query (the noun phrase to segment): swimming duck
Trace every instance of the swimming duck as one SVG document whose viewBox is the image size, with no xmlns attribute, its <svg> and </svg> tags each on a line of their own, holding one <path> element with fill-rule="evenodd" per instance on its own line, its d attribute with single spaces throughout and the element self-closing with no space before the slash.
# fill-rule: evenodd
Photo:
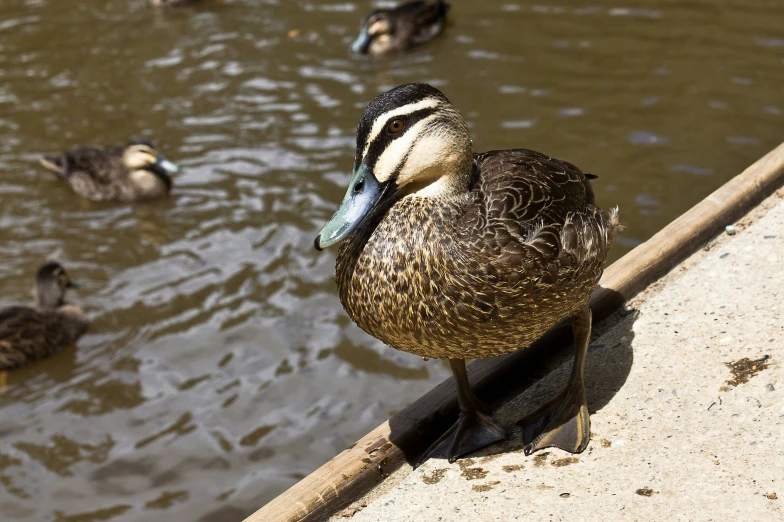
<svg viewBox="0 0 784 522">
<path fill-rule="evenodd" d="M 8 370 L 37 359 L 43 358 L 73 345 L 87 331 L 89 322 L 81 309 L 64 301 L 65 289 L 74 287 L 65 270 L 59 263 L 51 262 L 40 268 L 36 276 L 37 308 L 22 306 L 13 306 L 0 310 L 0 370 Z"/>
<path fill-rule="evenodd" d="M 434 39 L 442 31 L 450 4 L 440 0 L 434 2 L 418 1 L 408 2 L 391 9 L 377 9 L 367 15 L 362 21 L 360 33 L 352 45 L 352 51 L 362 54 L 380 55 L 396 51 L 403 51 Z"/>
<path fill-rule="evenodd" d="M 558 396 L 522 421 L 526 454 L 549 446 L 575 453 L 585 450 L 590 436 L 588 411 L 583 383 L 583 371 L 591 330 L 590 294 L 600 279 L 613 235 L 619 228 L 617 209 L 607 213 L 596 205 L 590 179 L 595 178 L 567 162 L 527 149 L 499 150 L 474 154 L 468 128 L 460 113 L 439 90 L 424 83 L 401 85 L 375 98 L 365 109 L 358 126 L 353 175 L 340 207 L 315 238 L 318 251 L 341 242 L 336 261 L 336 281 L 341 304 L 358 326 L 391 347 L 424 357 L 448 359 L 457 385 L 460 413 L 457 423 L 430 447 L 420 462 L 434 455 L 446 455 L 451 462 L 465 454 L 504 439 L 506 434 L 470 389 L 464 360 L 496 356 L 525 348 L 563 317 L 571 317 L 577 353 L 568 385 Z"/>
<path fill-rule="evenodd" d="M 136 140 L 123 147 L 85 147 L 62 153 L 60 156 L 48 156 L 39 160 L 43 166 L 55 172 L 70 184 L 71 188 L 79 195 L 93 201 L 116 201 L 129 202 L 155 199 L 163 197 L 169 193 L 172 183 L 170 175 L 179 171 L 178 167 L 164 157 L 151 142 Z"/>
</svg>

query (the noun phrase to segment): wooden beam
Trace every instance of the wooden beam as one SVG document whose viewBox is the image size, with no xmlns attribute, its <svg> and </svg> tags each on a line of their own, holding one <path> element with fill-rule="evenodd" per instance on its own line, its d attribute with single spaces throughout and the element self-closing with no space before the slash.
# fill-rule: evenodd
<svg viewBox="0 0 784 522">
<path fill-rule="evenodd" d="M 456 405 L 453 382 L 450 377 L 401 412 L 363 437 L 357 442 L 247 518 L 244 522 L 304 522 L 324 520 L 371 489 L 400 466 L 416 457 L 417 452 L 425 448 L 449 419 L 454 420 Z M 671 223 L 650 239 L 637 247 L 607 269 L 591 299 L 594 321 L 598 322 L 612 314 L 619 306 L 665 274 L 774 191 L 784 182 L 784 145 L 783 143 Z M 475 361 L 469 368 L 473 389 L 484 396 L 497 396 L 511 382 L 520 380 L 520 373 L 553 355 L 553 345 L 567 346 L 571 339 L 570 330 L 563 321 L 530 348 L 507 356 Z"/>
</svg>

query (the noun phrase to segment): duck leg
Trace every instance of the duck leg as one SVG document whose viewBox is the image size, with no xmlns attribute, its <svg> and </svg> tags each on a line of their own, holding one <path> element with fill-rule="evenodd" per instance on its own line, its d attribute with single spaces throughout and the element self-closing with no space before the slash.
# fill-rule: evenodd
<svg viewBox="0 0 784 522">
<path fill-rule="evenodd" d="M 518 422 L 522 429 L 525 455 L 529 455 L 538 450 L 549 447 L 556 447 L 571 453 L 581 453 L 587 447 L 590 437 L 590 423 L 584 386 L 584 372 L 586 356 L 590 342 L 591 324 L 592 317 L 590 309 L 587 307 L 572 317 L 572 327 L 575 344 L 576 354 L 568 384 L 555 398 L 545 404 L 534 412 Z"/>
<path fill-rule="evenodd" d="M 489 409 L 471 392 L 465 365 L 465 359 L 448 359 L 457 385 L 457 393 L 460 412 L 458 420 L 449 430 L 430 446 L 417 463 L 417 467 L 434 455 L 446 455 L 450 463 L 454 462 L 459 457 L 492 444 L 506 439 L 506 432 L 489 417 Z"/>
</svg>

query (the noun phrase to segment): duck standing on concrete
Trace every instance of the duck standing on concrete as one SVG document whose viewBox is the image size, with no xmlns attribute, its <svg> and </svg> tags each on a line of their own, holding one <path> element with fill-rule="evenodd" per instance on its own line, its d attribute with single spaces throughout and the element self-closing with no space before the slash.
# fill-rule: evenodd
<svg viewBox="0 0 784 522">
<path fill-rule="evenodd" d="M 89 322 L 81 309 L 64 301 L 65 290 L 74 286 L 64 268 L 56 262 L 49 262 L 38 271 L 36 279 L 37 301 L 38 307 L 13 306 L 0 310 L 0 370 L 8 370 L 34 360 L 46 357 L 73 345 L 87 331 Z"/>
<path fill-rule="evenodd" d="M 410 48 L 427 42 L 435 38 L 442 31 L 450 5 L 441 0 L 434 1 L 418 1 L 408 2 L 391 9 L 378 9 L 370 13 L 363 19 L 359 35 L 352 45 L 352 51 L 362 54 L 381 55 L 397 51 L 404 51 Z"/>
<path fill-rule="evenodd" d="M 462 116 L 440 91 L 424 83 L 402 85 L 376 98 L 366 108 L 359 123 L 353 175 L 342 204 L 314 241 L 319 250 L 342 241 L 337 257 L 336 278 L 340 300 L 351 318 L 364 330 L 394 348 L 425 357 L 449 359 L 457 385 L 460 415 L 456 424 L 429 448 L 421 460 L 444 452 L 450 460 L 506 438 L 505 431 L 488 416 L 488 410 L 470 390 L 464 360 L 501 355 L 525 348 L 563 317 L 571 316 L 577 352 L 568 386 L 557 397 L 523 421 L 525 433 L 530 433 L 526 454 L 545 447 L 557 447 L 576 454 L 584 450 L 590 437 L 588 412 L 583 383 L 583 371 L 591 330 L 590 294 L 599 281 L 614 232 L 618 229 L 617 211 L 605 212 L 595 205 L 590 177 L 571 164 L 524 148 L 474 154 L 468 128 Z"/>
<path fill-rule="evenodd" d="M 93 201 L 114 201 L 129 202 L 156 199 L 166 196 L 173 185 L 170 176 L 179 170 L 177 166 L 162 155 L 150 141 L 131 141 L 126 147 L 85 147 L 62 153 L 60 156 L 49 156 L 41 159 L 41 164 L 56 173 L 69 184 L 74 191 L 81 196 Z"/>
</svg>

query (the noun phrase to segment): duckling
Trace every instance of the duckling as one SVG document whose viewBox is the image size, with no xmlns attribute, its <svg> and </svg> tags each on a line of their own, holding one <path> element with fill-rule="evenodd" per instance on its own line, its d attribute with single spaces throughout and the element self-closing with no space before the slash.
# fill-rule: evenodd
<svg viewBox="0 0 784 522">
<path fill-rule="evenodd" d="M 38 270 L 36 280 L 37 302 L 38 308 L 23 306 L 12 306 L 0 310 L 0 371 L 12 369 L 28 362 L 46 357 L 73 345 L 87 331 L 89 322 L 81 309 L 64 301 L 65 290 L 76 286 L 70 279 L 64 268 L 59 263 L 49 262 Z"/>
<path fill-rule="evenodd" d="M 156 199 L 166 196 L 173 185 L 170 176 L 179 170 L 178 166 L 165 158 L 150 141 L 131 141 L 126 147 L 85 147 L 62 153 L 60 156 L 48 156 L 41 159 L 41 164 L 48 169 L 53 171 L 69 183 L 74 192 L 92 201 L 114 201 L 129 202 Z"/>
<path fill-rule="evenodd" d="M 439 90 L 424 83 L 401 85 L 375 98 L 366 108 L 358 125 L 353 175 L 340 207 L 314 240 L 318 251 L 341 242 L 336 261 L 336 284 L 343 308 L 360 328 L 394 348 L 424 357 L 448 359 L 456 382 L 460 414 L 457 422 L 425 452 L 421 460 L 444 454 L 451 460 L 506 438 L 505 430 L 492 420 L 486 406 L 471 392 L 464 360 L 496 356 L 524 349 L 563 317 L 571 317 L 577 351 L 568 385 L 558 396 L 522 421 L 526 454 L 549 446 L 575 453 L 585 450 L 590 436 L 583 372 L 591 328 L 590 295 L 600 279 L 614 233 L 620 229 L 616 209 L 607 213 L 596 205 L 590 176 L 571 164 L 528 149 L 498 150 L 474 154 L 468 126 L 458 111 Z"/>
<path fill-rule="evenodd" d="M 442 0 L 436 0 L 435 2 L 417 1 L 408 2 L 391 9 L 376 9 L 363 19 L 359 35 L 352 45 L 352 50 L 357 53 L 377 56 L 396 51 L 404 51 L 410 48 L 427 42 L 439 35 L 443 28 L 448 10 L 450 5 Z"/>
</svg>

